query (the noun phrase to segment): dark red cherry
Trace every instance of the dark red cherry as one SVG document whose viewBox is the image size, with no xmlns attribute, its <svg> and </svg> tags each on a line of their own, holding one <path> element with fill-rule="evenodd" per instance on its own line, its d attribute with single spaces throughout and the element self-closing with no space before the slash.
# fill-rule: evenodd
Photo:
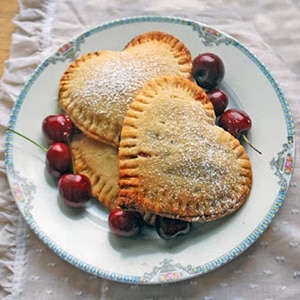
<svg viewBox="0 0 300 300">
<path fill-rule="evenodd" d="M 139 233 L 143 223 L 143 219 L 141 213 L 137 211 L 129 210 L 124 210 L 117 208 L 111 211 L 109 215 L 108 221 L 109 227 L 112 232 L 118 236 L 123 237 L 131 237 L 136 235 Z"/>
<path fill-rule="evenodd" d="M 252 126 L 252 122 L 249 115 L 245 112 L 239 109 L 233 108 L 225 111 L 220 117 L 218 121 L 219 126 L 220 126 L 237 138 L 239 137 L 241 133 L 246 132 L 250 130 Z"/>
<path fill-rule="evenodd" d="M 57 142 L 51 145 L 47 148 L 21 133 L 18 132 L 12 129 L 7 129 L 7 130 L 16 134 L 30 142 L 39 148 L 46 153 L 46 167 L 50 175 L 55 178 L 59 178 L 62 174 L 66 173 L 71 172 L 73 168 L 72 161 L 72 154 L 69 146 L 61 142 Z"/>
<path fill-rule="evenodd" d="M 185 221 L 158 216 L 156 218 L 155 227 L 158 234 L 162 239 L 169 240 L 174 238 L 179 235 L 186 234 L 188 234 L 191 230 L 191 223 Z"/>
<path fill-rule="evenodd" d="M 67 144 L 60 142 L 56 142 L 56 143 L 51 144 L 46 153 L 46 167 L 50 175 L 55 178 L 60 178 L 63 174 L 72 172 L 72 155 L 69 147 Z"/>
<path fill-rule="evenodd" d="M 229 100 L 228 99 L 227 95 L 223 90 L 219 89 L 214 89 L 206 92 L 212 103 L 213 104 L 216 116 L 219 116 L 224 112 L 228 105 Z"/>
<path fill-rule="evenodd" d="M 250 116 L 244 111 L 239 109 L 233 108 L 224 111 L 219 118 L 218 123 L 218 125 L 233 135 L 233 136 L 237 138 L 242 137 L 246 143 L 256 151 L 261 154 L 261 152 L 252 145 L 246 136 L 245 133 L 250 130 L 252 126 L 252 122 Z"/>
<path fill-rule="evenodd" d="M 224 64 L 221 58 L 215 54 L 211 53 L 203 53 L 194 58 L 192 65 L 192 74 L 195 80 L 199 86 L 203 88 L 208 90 L 216 88 L 221 81 L 224 77 L 225 71 Z"/>
<path fill-rule="evenodd" d="M 50 115 L 45 118 L 42 123 L 42 130 L 45 138 L 48 143 L 51 144 L 55 142 L 67 142 L 67 138 L 71 139 L 73 132 L 74 127 L 72 122 L 68 115 L 64 114 L 58 114 L 56 115 Z"/>
<path fill-rule="evenodd" d="M 77 174 L 69 173 L 61 176 L 58 182 L 58 186 L 59 192 L 62 198 L 65 205 L 72 208 L 81 208 L 85 206 L 92 196 L 92 189 L 90 181 L 88 177 L 82 174 Z"/>
</svg>

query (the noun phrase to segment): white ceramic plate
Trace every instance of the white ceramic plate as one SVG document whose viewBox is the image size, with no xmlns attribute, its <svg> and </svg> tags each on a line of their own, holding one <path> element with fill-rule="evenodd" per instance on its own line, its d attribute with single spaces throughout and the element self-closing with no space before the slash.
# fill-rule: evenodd
<svg viewBox="0 0 300 300">
<path fill-rule="evenodd" d="M 60 204 L 56 185 L 45 173 L 45 155 L 41 150 L 18 136 L 8 133 L 6 141 L 6 163 L 10 185 L 17 204 L 26 221 L 35 234 L 60 257 L 75 266 L 94 275 L 121 282 L 140 284 L 149 284 L 180 281 L 209 272 L 231 261 L 255 242 L 267 228 L 284 201 L 293 168 L 295 142 L 294 126 L 288 105 L 277 83 L 261 61 L 243 45 L 226 34 L 207 26 L 186 19 L 148 16 L 117 20 L 97 27 L 77 37 L 63 46 L 37 68 L 23 89 L 12 111 L 9 126 L 38 142 L 44 143 L 41 128 L 41 123 L 45 116 L 56 112 L 59 79 L 69 63 L 81 54 L 100 49 L 120 50 L 136 35 L 153 30 L 169 32 L 183 41 L 190 50 L 193 57 L 204 51 L 217 53 L 223 60 L 226 72 L 222 87 L 230 96 L 230 105 L 244 109 L 252 118 L 253 126 L 248 136 L 255 146 L 262 151 L 262 156 L 246 146 L 253 165 L 253 186 L 251 194 L 245 205 L 236 213 L 222 220 L 205 224 L 187 236 L 168 241 L 162 240 L 152 231 L 145 230 L 139 237 L 129 239 L 117 238 L 109 232 L 107 224 L 107 215 L 95 201 L 85 211 L 75 212 Z"/>
</svg>

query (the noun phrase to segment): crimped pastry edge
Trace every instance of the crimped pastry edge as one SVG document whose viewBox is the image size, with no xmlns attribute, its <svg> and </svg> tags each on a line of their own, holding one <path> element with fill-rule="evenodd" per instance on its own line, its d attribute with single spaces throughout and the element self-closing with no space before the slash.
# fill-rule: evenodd
<svg viewBox="0 0 300 300">
<path fill-rule="evenodd" d="M 88 143 L 92 143 L 95 145 L 92 147 L 99 147 L 99 151 L 105 149 L 109 147 L 112 149 L 109 145 L 93 140 L 83 134 L 78 134 L 73 136 L 71 143 L 72 150 L 73 152 L 76 172 L 86 175 L 90 179 L 92 187 L 92 196 L 98 200 L 106 209 L 110 210 L 116 207 L 119 193 L 117 178 L 116 179 L 116 186 L 110 184 L 108 180 L 104 177 L 109 175 L 107 174 L 102 174 L 101 170 L 99 170 L 99 173 L 95 173 L 90 165 L 91 163 L 85 155 L 85 151 Z M 84 145 L 84 148 L 81 146 Z M 117 153 L 116 158 L 117 160 Z"/>
<path fill-rule="evenodd" d="M 135 37 L 126 45 L 125 49 L 136 46 L 141 44 L 155 41 L 164 43 L 171 46 L 171 51 L 178 62 L 178 64 L 181 68 L 183 73 L 187 74 L 186 78 L 192 79 L 192 57 L 190 51 L 187 47 L 182 41 L 172 34 L 166 32 L 158 31 L 150 31 L 139 35 Z"/>
</svg>

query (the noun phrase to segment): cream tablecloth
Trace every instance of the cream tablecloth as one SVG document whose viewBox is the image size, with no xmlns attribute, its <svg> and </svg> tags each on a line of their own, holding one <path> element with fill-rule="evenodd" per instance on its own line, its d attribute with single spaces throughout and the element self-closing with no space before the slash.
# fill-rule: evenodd
<svg viewBox="0 0 300 300">
<path fill-rule="evenodd" d="M 186 17 L 208 24 L 226 32 L 236 38 L 256 54 L 268 67 L 285 93 L 293 113 L 298 139 L 300 116 L 299 96 L 300 58 L 300 1 L 263 0 L 259 1 L 231 0 L 202 1 L 198 0 L 156 0 L 152 1 L 110 0 L 61 1 L 57 0 L 20 0 L 20 11 L 14 20 L 17 28 L 12 37 L 10 57 L 6 63 L 4 75 L 1 82 L 0 125 L 1 140 L 0 153 L 0 299 L 37 299 L 41 300 L 56 299 L 163 299 L 203 299 L 207 300 L 222 299 L 300 299 L 300 189 L 299 182 L 300 174 L 299 165 L 296 165 L 289 192 L 282 208 L 264 235 L 249 249 L 232 262 L 206 275 L 179 283 L 155 286 L 128 285 L 94 277 L 70 265 L 51 252 L 28 228 L 17 209 L 9 189 L 6 177 L 4 159 L 4 135 L 10 111 L 23 85 L 37 65 L 45 58 L 73 36 L 102 23 L 116 18 L 140 15 L 165 15 Z"/>
</svg>

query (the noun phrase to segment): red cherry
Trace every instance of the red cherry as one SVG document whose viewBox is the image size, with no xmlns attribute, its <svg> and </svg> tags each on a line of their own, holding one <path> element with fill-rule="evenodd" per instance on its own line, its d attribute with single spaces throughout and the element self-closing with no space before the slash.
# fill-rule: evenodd
<svg viewBox="0 0 300 300">
<path fill-rule="evenodd" d="M 218 56 L 212 53 L 204 53 L 199 55 L 193 60 L 192 65 L 192 74 L 198 85 L 203 88 L 208 90 L 213 89 L 221 82 L 224 77 L 225 71 L 224 65 L 222 59 Z"/>
<path fill-rule="evenodd" d="M 72 122 L 68 115 L 63 114 L 60 114 L 56 115 L 50 115 L 45 118 L 42 123 L 42 130 L 46 140 L 49 144 L 51 144 L 55 142 L 67 142 L 67 137 L 71 138 L 73 133 L 73 129 L 74 127 Z"/>
<path fill-rule="evenodd" d="M 52 177 L 57 178 L 61 177 L 63 174 L 68 173 L 72 171 L 72 155 L 69 146 L 64 143 L 60 142 L 56 142 L 49 147 L 46 153 L 46 167 L 49 173 Z"/>
<path fill-rule="evenodd" d="M 51 145 L 48 149 L 40 144 L 39 144 L 30 138 L 12 129 L 8 128 L 7 130 L 16 134 L 30 142 L 39 148 L 46 153 L 46 167 L 51 176 L 55 178 L 59 178 L 63 174 L 72 171 L 72 154 L 69 146 L 61 142 L 57 142 Z"/>
<path fill-rule="evenodd" d="M 117 208 L 111 211 L 109 215 L 108 221 L 109 227 L 112 232 L 118 236 L 123 237 L 131 237 L 137 235 L 140 231 L 143 221 L 142 215 L 138 211 L 128 210 L 124 210 Z"/>
<path fill-rule="evenodd" d="M 234 137 L 238 138 L 240 135 L 242 133 L 250 130 L 252 126 L 252 123 L 249 115 L 245 112 L 239 109 L 232 109 L 234 108 L 226 110 L 219 118 L 218 124 L 227 131 L 231 133 Z"/>
<path fill-rule="evenodd" d="M 156 218 L 155 227 L 158 234 L 162 239 L 169 240 L 174 238 L 179 235 L 186 234 L 188 234 L 191 230 L 191 223 L 185 221 L 158 216 Z"/>
<path fill-rule="evenodd" d="M 61 176 L 58 182 L 58 186 L 59 192 L 62 198 L 65 205 L 72 208 L 81 208 L 85 206 L 92 196 L 92 190 L 90 181 L 88 177 L 82 174 L 78 174 L 68 173 Z"/>
<path fill-rule="evenodd" d="M 212 103 L 213 104 L 216 116 L 220 116 L 225 110 L 228 105 L 228 99 L 227 95 L 223 90 L 219 89 L 214 89 L 206 92 Z"/>
<path fill-rule="evenodd" d="M 256 151 L 261 154 L 261 152 L 252 145 L 244 133 L 250 130 L 252 126 L 252 122 L 250 117 L 245 111 L 238 109 L 234 108 L 226 110 L 222 113 L 218 121 L 218 125 L 230 133 L 235 137 L 237 138 L 241 136 L 247 144 L 251 147 Z"/>
</svg>

